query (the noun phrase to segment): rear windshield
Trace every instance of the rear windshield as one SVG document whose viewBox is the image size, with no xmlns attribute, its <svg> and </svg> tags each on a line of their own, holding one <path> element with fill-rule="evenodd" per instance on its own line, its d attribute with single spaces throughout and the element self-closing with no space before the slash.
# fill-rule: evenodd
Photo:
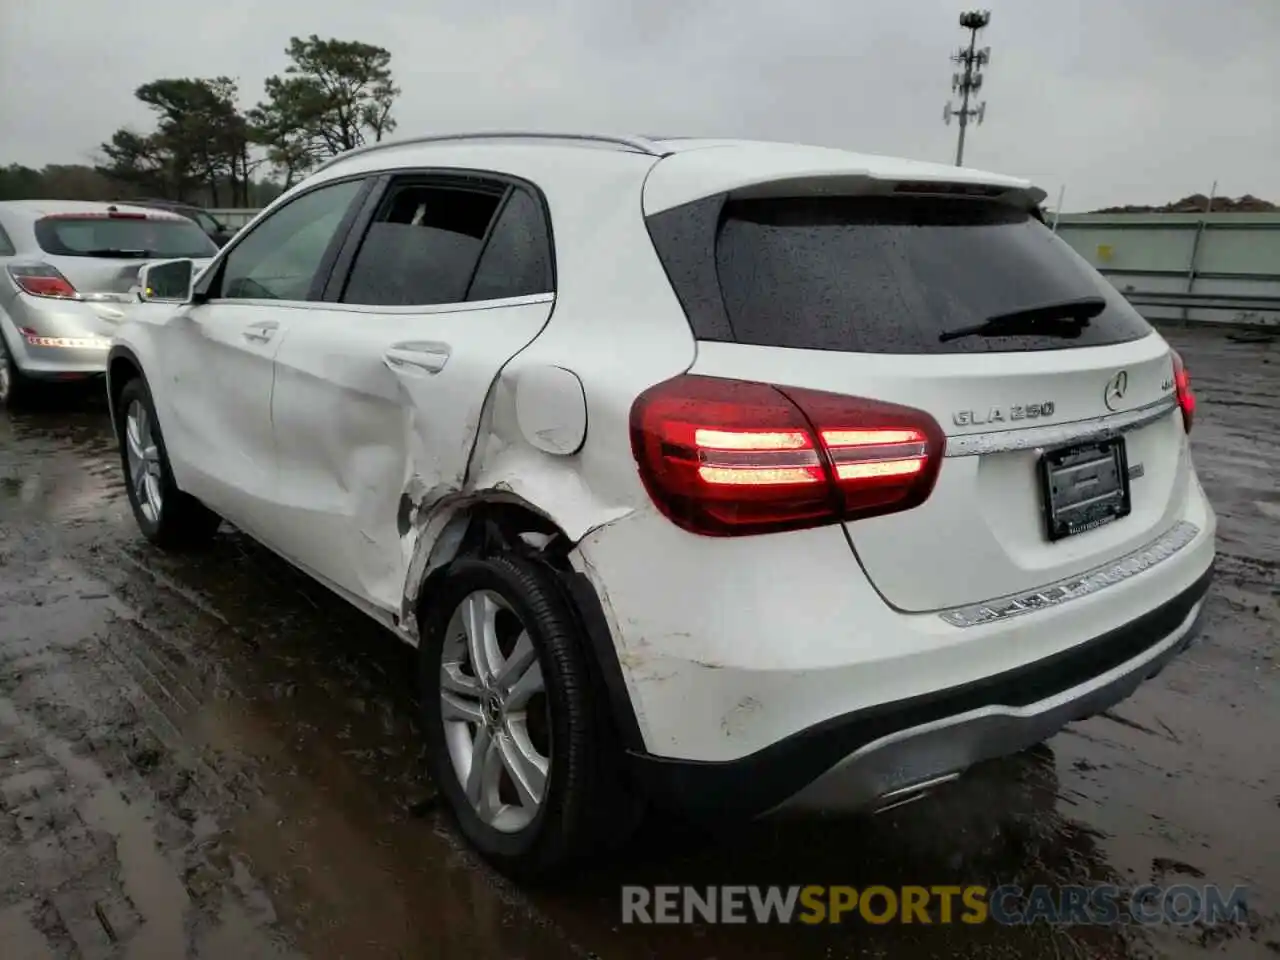
<svg viewBox="0 0 1280 960">
<path fill-rule="evenodd" d="M 1030 213 L 1000 203 L 972 199 L 829 197 L 716 201 L 714 220 L 705 201 L 650 218 L 650 231 L 699 338 L 792 348 L 903 354 L 1041 350 L 1120 343 L 1147 336 L 1151 328 L 1110 284 Z M 975 326 L 994 316 L 1082 297 L 1103 297 L 1107 306 L 1072 337 L 1053 334 L 981 336 L 940 339 L 943 333 Z"/>
<path fill-rule="evenodd" d="M 35 222 L 35 235 L 40 246 L 46 253 L 57 256 L 166 259 L 173 258 L 201 258 L 214 256 L 219 248 L 193 221 L 173 218 L 114 218 L 96 216 L 49 216 Z"/>
</svg>

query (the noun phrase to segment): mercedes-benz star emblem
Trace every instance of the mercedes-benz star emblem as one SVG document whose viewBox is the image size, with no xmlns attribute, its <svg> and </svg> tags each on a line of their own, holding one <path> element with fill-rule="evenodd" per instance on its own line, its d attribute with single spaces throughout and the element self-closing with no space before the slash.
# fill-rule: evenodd
<svg viewBox="0 0 1280 960">
<path fill-rule="evenodd" d="M 1127 391 L 1128 383 L 1128 376 L 1127 371 L 1123 370 L 1113 376 L 1106 385 L 1104 392 L 1104 401 L 1108 410 L 1114 411 L 1121 403 Z"/>
</svg>

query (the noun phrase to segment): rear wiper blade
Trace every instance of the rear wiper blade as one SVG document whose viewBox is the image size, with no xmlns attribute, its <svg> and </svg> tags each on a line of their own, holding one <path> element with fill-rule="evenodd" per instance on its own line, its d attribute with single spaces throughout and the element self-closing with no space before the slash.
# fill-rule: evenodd
<svg viewBox="0 0 1280 960">
<path fill-rule="evenodd" d="M 150 251 L 143 249 L 101 248 L 95 248 L 90 250 L 80 251 L 76 254 L 82 256 L 100 258 L 139 259 L 150 257 Z"/>
<path fill-rule="evenodd" d="M 939 335 L 940 343 L 971 336 L 1003 336 L 1051 334 L 1072 338 L 1078 337 L 1086 325 L 1106 308 L 1106 300 L 1098 295 L 1044 304 L 992 316 L 979 324 L 947 330 Z"/>
</svg>

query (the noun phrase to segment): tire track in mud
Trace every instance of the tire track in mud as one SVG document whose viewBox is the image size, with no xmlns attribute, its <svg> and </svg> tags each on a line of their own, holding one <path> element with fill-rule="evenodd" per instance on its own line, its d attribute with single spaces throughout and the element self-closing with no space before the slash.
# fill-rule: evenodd
<svg viewBox="0 0 1280 960">
<path fill-rule="evenodd" d="M 368 637 L 365 619 L 322 595 L 303 578 L 231 533 L 205 558 L 167 558 L 150 550 L 127 531 L 119 485 L 100 489 L 113 448 L 94 458 L 75 446 L 40 441 L 39 474 L 13 478 L 0 443 L 0 481 L 27 509 L 17 513 L 0 497 L 0 719 L 12 715 L 15 725 L 0 726 L 0 743 L 17 758 L 62 771 L 60 782 L 78 784 L 74 803 L 45 792 L 29 800 L 37 818 L 48 803 L 80 811 L 96 844 L 90 856 L 52 841 L 47 850 L 8 852 L 6 876 L 26 877 L 11 893 L 0 882 L 0 933 L 12 934 L 19 946 L 61 957 L 273 957 L 294 955 L 286 944 L 296 941 L 312 956 L 570 956 L 583 954 L 531 908 L 409 809 L 431 799 L 413 773 L 415 733 L 380 687 L 404 662 L 383 663 L 347 653 L 342 675 L 300 676 L 297 670 L 335 651 L 310 649 L 291 604 L 306 602 L 303 619 L 327 605 L 336 624 Z M 400 795 L 391 812 L 362 795 L 361 775 L 393 787 Z M 315 702 L 303 713 L 270 710 L 308 698 L 332 696 L 346 710 Z M 223 588 L 207 596 L 195 571 L 203 565 Z M 34 874 L 30 857 L 39 854 L 64 872 Z M 402 887 L 417 880 L 423 889 L 407 901 Z M 31 513 L 56 516 L 55 523 L 32 522 Z M 50 481 L 59 473 L 73 475 L 64 487 Z M 97 479 L 68 498 L 85 475 Z M 348 769 L 347 783 L 328 773 Z M 357 685 L 350 678 L 372 665 Z"/>
<path fill-rule="evenodd" d="M 179 724 L 190 691 L 173 673 L 163 678 L 136 658 L 121 657 L 120 634 L 134 629 L 128 612 L 100 582 L 55 559 L 53 576 L 7 587 L 0 622 L 0 740 L 11 754 L 0 789 L 0 802 L 19 829 L 32 892 L 29 926 L 42 934 L 53 956 L 106 957 L 181 957 L 206 955 L 215 944 L 235 942 L 247 958 L 288 956 L 271 927 L 270 902 L 244 883 L 233 862 L 217 853 L 217 826 L 205 812 L 224 784 L 184 748 Z M 25 874 L 20 863 L 8 876 Z"/>
</svg>

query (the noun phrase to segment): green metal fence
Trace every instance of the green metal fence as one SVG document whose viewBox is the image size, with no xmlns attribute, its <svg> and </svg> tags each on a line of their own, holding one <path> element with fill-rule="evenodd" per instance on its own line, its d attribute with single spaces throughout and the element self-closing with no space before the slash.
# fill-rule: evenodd
<svg viewBox="0 0 1280 960">
<path fill-rule="evenodd" d="M 1280 326 L 1280 213 L 1213 213 L 1207 214 L 1063 214 L 1058 224 L 1058 234 L 1111 281 L 1150 319 Z"/>
</svg>

